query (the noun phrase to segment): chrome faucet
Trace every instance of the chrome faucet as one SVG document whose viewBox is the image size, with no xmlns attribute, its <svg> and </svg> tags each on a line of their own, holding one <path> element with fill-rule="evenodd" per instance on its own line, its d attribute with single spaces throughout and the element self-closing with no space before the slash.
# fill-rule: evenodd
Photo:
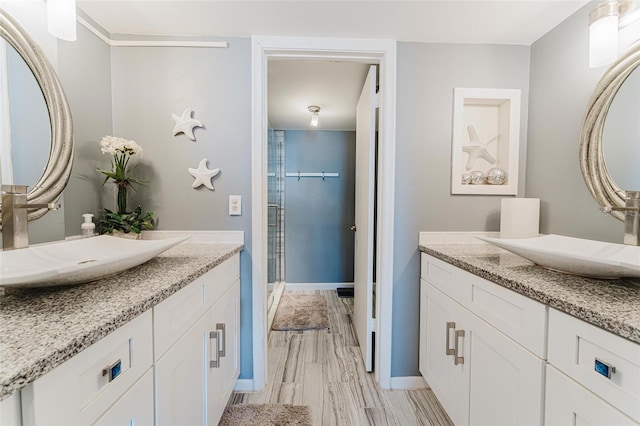
<svg viewBox="0 0 640 426">
<path fill-rule="evenodd" d="M 38 208 L 46 208 L 52 210 L 57 210 L 61 205 L 53 203 L 45 204 L 27 204 L 27 186 L 23 185 L 2 185 L 1 206 L 3 250 L 7 251 L 15 249 L 25 248 L 29 246 L 28 231 L 28 224 L 27 209 Z"/>
<path fill-rule="evenodd" d="M 610 213 L 614 211 L 618 211 L 625 212 L 625 217 L 624 236 L 623 243 L 629 245 L 640 245 L 640 191 L 626 191 L 625 196 L 625 207 L 613 207 L 609 206 L 602 209 L 605 213 Z"/>
</svg>

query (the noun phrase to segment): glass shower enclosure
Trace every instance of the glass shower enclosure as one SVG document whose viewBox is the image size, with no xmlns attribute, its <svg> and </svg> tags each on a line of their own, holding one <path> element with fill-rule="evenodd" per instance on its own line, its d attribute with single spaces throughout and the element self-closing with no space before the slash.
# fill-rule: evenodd
<svg viewBox="0 0 640 426">
<path fill-rule="evenodd" d="M 268 248 L 267 267 L 268 289 L 268 309 L 270 309 L 276 293 L 282 290 L 285 281 L 284 272 L 284 176 L 284 131 L 279 131 L 269 128 L 268 135 L 268 162 L 267 166 L 268 206 Z"/>
</svg>

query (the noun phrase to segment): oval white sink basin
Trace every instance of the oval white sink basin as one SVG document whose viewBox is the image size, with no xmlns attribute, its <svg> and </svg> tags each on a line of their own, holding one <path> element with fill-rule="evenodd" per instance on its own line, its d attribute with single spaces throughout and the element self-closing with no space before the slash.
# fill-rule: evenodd
<svg viewBox="0 0 640 426">
<path fill-rule="evenodd" d="M 508 239 L 477 237 L 482 240 L 519 255 L 541 266 L 561 272 L 586 277 L 605 279 L 612 279 L 624 277 L 640 277 L 640 247 L 627 245 L 603 242 L 550 234 L 533 238 L 519 239 Z"/>
<path fill-rule="evenodd" d="M 103 235 L 95 237 L 40 245 L 27 248 L 0 252 L 0 287 L 47 287 L 85 283 L 118 273 L 143 263 L 172 247 L 187 239 L 186 237 L 157 240 L 132 240 Z"/>
</svg>

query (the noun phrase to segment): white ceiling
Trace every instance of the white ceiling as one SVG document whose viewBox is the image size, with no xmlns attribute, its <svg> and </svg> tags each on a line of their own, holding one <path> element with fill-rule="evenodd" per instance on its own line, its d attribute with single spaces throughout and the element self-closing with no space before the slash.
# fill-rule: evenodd
<svg viewBox="0 0 640 426">
<path fill-rule="evenodd" d="M 253 35 L 393 39 L 403 41 L 446 43 L 478 43 L 530 45 L 584 5 L 588 0 L 504 0 L 493 1 L 473 0 L 351 1 L 317 0 L 254 1 L 236 0 L 219 1 L 215 0 L 78 0 L 78 6 L 111 35 L 228 37 Z M 321 106 L 319 129 L 354 129 L 355 107 L 367 69 L 361 64 L 344 63 L 269 62 L 269 120 L 275 129 L 307 129 L 310 117 L 307 107 L 312 104 Z"/>
<path fill-rule="evenodd" d="M 269 122 L 274 129 L 305 130 L 310 128 L 311 114 L 308 110 L 308 106 L 315 105 L 320 106 L 318 129 L 341 130 L 355 130 L 356 105 L 370 65 L 353 62 L 284 61 L 278 60 L 268 62 L 268 100 Z"/>
</svg>

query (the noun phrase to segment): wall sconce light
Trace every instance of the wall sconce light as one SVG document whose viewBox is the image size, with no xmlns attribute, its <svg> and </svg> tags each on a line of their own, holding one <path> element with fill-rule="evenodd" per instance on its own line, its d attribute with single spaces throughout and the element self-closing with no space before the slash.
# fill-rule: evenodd
<svg viewBox="0 0 640 426">
<path fill-rule="evenodd" d="M 589 14 L 589 67 L 594 68 L 604 66 L 616 60 L 619 52 L 623 52 L 636 40 L 640 39 L 640 2 L 634 1 L 605 0 L 600 2 Z"/>
<path fill-rule="evenodd" d="M 57 38 L 68 41 L 75 41 L 77 37 L 76 28 L 76 0 L 47 0 L 47 26 L 50 33 Z"/>
<path fill-rule="evenodd" d="M 311 126 L 316 127 L 318 126 L 318 122 L 320 107 L 315 105 L 313 105 L 308 107 L 308 111 L 313 114 L 312 115 L 312 116 L 310 124 Z"/>
</svg>

